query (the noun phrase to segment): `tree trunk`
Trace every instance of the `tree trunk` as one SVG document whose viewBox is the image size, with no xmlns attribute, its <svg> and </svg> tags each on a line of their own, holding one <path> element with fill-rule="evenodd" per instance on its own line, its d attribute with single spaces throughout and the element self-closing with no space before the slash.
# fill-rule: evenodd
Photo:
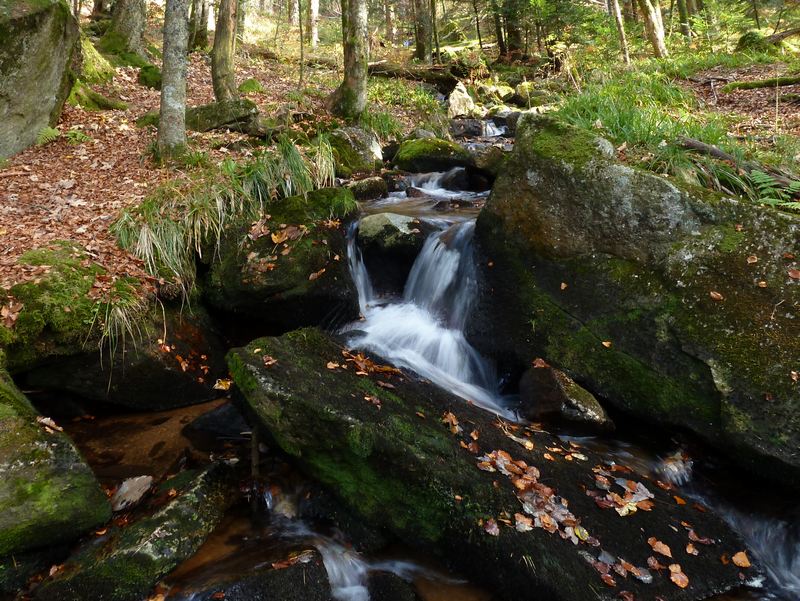
<svg viewBox="0 0 800 601">
<path fill-rule="evenodd" d="M 659 3 L 659 0 L 655 0 L 655 4 L 650 0 L 638 0 L 641 9 L 647 35 L 650 42 L 653 47 L 654 55 L 658 58 L 666 58 L 669 54 L 665 42 L 665 36 Z"/>
<path fill-rule="evenodd" d="M 237 96 L 234 66 L 236 14 L 237 0 L 220 0 L 216 24 L 213 47 L 211 57 L 212 61 L 212 81 L 215 97 L 218 102 L 232 99 Z"/>
<path fill-rule="evenodd" d="M 300 16 L 299 12 L 299 8 L 296 0 L 288 0 L 288 6 L 289 24 L 292 26 L 298 26 Z"/>
<path fill-rule="evenodd" d="M 346 119 L 354 120 L 360 118 L 366 107 L 368 73 L 367 69 L 368 57 L 368 14 L 366 0 L 342 0 L 343 41 L 344 49 L 344 80 L 328 99 L 328 108 L 335 114 Z"/>
<path fill-rule="evenodd" d="M 246 29 L 246 17 L 248 0 L 238 0 L 237 6 L 236 35 L 237 42 L 240 46 L 244 42 L 244 38 Z"/>
<path fill-rule="evenodd" d="M 480 27 L 480 15 L 477 4 L 477 0 L 472 0 L 472 5 L 475 17 L 476 33 L 479 43 L 479 48 L 483 51 L 483 44 Z"/>
<path fill-rule="evenodd" d="M 438 31 L 437 21 L 436 0 L 430 0 L 431 16 L 432 31 L 435 51 L 435 59 L 438 63 L 441 59 L 441 55 Z"/>
<path fill-rule="evenodd" d="M 200 0 L 191 0 L 191 5 L 189 19 L 188 39 L 187 46 L 187 51 L 190 52 L 195 49 L 195 38 L 199 27 L 200 15 L 201 11 L 200 4 Z"/>
<path fill-rule="evenodd" d="M 692 34 L 686 0 L 677 0 L 677 4 L 680 22 L 681 32 L 688 40 L 691 40 Z"/>
<path fill-rule="evenodd" d="M 105 0 L 94 0 L 93 4 L 92 15 L 94 17 L 100 16 L 105 14 L 106 12 Z"/>
<path fill-rule="evenodd" d="M 503 31 L 501 14 L 496 0 L 491 0 L 491 10 L 492 10 L 495 28 L 496 39 L 501 56 L 505 56 L 508 52 Z"/>
<path fill-rule="evenodd" d="M 307 33 L 308 39 L 312 48 L 316 48 L 319 42 L 319 0 L 309 0 L 307 27 Z"/>
<path fill-rule="evenodd" d="M 752 3 L 753 15 L 756 25 L 757 29 L 761 29 L 759 10 L 757 0 L 752 0 Z"/>
<path fill-rule="evenodd" d="M 300 16 L 298 20 L 299 32 L 300 54 L 299 83 L 299 89 L 302 90 L 304 86 L 305 76 L 305 35 L 303 21 L 303 9 L 302 0 L 296 0 L 298 8 L 298 12 Z"/>
<path fill-rule="evenodd" d="M 609 0 L 608 3 L 609 10 L 615 21 L 619 37 L 621 50 L 624 62 L 626 65 L 630 65 L 630 59 L 628 45 L 625 31 L 624 22 L 618 0 Z"/>
<path fill-rule="evenodd" d="M 186 143 L 186 131 L 185 124 L 188 28 L 188 0 L 167 0 L 165 9 L 163 43 L 162 85 L 160 103 L 160 114 L 157 141 L 159 152 L 162 156 L 175 155 L 182 151 Z"/>
<path fill-rule="evenodd" d="M 200 12 L 197 31 L 195 31 L 192 49 L 204 49 L 208 47 L 208 32 L 209 10 L 209 0 L 199 0 Z"/>
<path fill-rule="evenodd" d="M 144 36 L 147 12 L 145 0 L 117 0 L 114 5 L 111 23 L 104 37 L 109 43 L 119 47 L 119 51 L 132 53 L 146 59 Z"/>
<path fill-rule="evenodd" d="M 511 54 L 522 53 L 524 44 L 522 28 L 522 7 L 519 0 L 507 0 L 504 4 L 506 38 L 507 52 Z"/>
<path fill-rule="evenodd" d="M 397 35 L 395 21 L 395 13 L 394 0 L 384 0 L 385 37 L 390 44 L 394 44 L 396 40 Z"/>
<path fill-rule="evenodd" d="M 430 63 L 432 56 L 432 27 L 429 6 L 427 0 L 413 0 L 416 16 L 416 41 L 415 58 L 426 63 Z"/>
</svg>

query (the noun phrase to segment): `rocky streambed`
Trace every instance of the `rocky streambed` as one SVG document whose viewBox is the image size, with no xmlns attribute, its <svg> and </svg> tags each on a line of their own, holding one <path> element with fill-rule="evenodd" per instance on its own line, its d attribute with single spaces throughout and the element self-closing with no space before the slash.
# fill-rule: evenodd
<svg viewBox="0 0 800 601">
<path fill-rule="evenodd" d="M 78 323 L 89 321 L 95 306 L 67 303 L 91 288 L 92 264 L 67 244 L 28 258 L 48 267 L 42 285 L 9 291 L 25 305 L 5 340 L 0 379 L 0 588 L 6 596 L 45 599 L 375 599 L 625 599 L 790 598 L 800 590 L 797 512 L 791 483 L 797 467 L 797 282 L 791 276 L 800 228 L 796 217 L 697 192 L 617 163 L 607 143 L 545 119 L 514 117 L 517 139 L 470 140 L 470 147 L 424 137 L 404 142 L 386 165 L 418 173 L 391 171 L 341 187 L 270 202 L 258 221 L 229 224 L 217 252 L 198 258 L 199 295 L 185 310 L 170 304 L 140 314 L 141 341 L 102 361 L 80 343 Z M 365 171 L 375 164 L 374 145 L 350 134 Z"/>
</svg>

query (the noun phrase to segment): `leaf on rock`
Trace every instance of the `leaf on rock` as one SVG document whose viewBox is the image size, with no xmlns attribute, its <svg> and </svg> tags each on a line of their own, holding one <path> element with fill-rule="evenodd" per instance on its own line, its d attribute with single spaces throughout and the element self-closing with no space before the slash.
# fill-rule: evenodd
<svg viewBox="0 0 800 601">
<path fill-rule="evenodd" d="M 686 553 L 690 555 L 695 555 L 693 556 L 699 555 L 699 551 L 698 550 L 692 543 L 688 543 L 686 547 Z"/>
<path fill-rule="evenodd" d="M 314 281 L 324 274 L 327 268 L 323 268 L 318 271 L 313 273 L 308 276 L 308 280 L 310 281 Z"/>
<path fill-rule="evenodd" d="M 651 547 L 654 551 L 667 557 L 671 558 L 673 557 L 670 548 L 664 543 L 658 540 L 654 537 L 650 537 L 647 542 Z"/>
<path fill-rule="evenodd" d="M 738 567 L 743 568 L 747 568 L 752 566 L 747 556 L 746 551 L 740 551 L 735 554 L 732 559 L 733 563 Z"/>
<path fill-rule="evenodd" d="M 462 432 L 462 428 L 459 424 L 457 417 L 450 411 L 446 411 L 442 416 L 442 422 L 446 424 L 449 428 L 452 434 L 456 435 Z"/>
<path fill-rule="evenodd" d="M 722 301 L 724 300 L 724 296 L 720 293 L 716 291 L 710 291 L 709 294 L 712 300 L 717 301 Z"/>
<path fill-rule="evenodd" d="M 799 280 L 800 278 L 800 270 L 796 269 L 790 269 L 788 272 L 788 276 L 792 279 Z"/>
<path fill-rule="evenodd" d="M 500 532 L 499 527 L 494 519 L 490 518 L 484 524 L 484 531 L 488 534 L 492 536 L 499 536 Z"/>
<path fill-rule="evenodd" d="M 232 384 L 232 379 L 217 379 L 213 387 L 213 389 L 217 390 L 228 391 Z"/>
<path fill-rule="evenodd" d="M 678 564 L 672 564 L 669 566 L 670 574 L 670 580 L 677 586 L 681 588 L 686 588 L 689 584 L 689 580 L 685 573 L 683 573 L 681 566 Z"/>
</svg>

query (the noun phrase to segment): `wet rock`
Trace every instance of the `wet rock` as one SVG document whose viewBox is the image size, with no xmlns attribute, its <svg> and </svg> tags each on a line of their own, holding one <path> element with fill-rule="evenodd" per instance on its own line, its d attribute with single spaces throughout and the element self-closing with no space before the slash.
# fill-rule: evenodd
<svg viewBox="0 0 800 601">
<path fill-rule="evenodd" d="M 368 588 L 371 599 L 383 601 L 421 601 L 413 585 L 407 582 L 398 576 L 388 572 L 375 572 L 370 575 L 368 583 Z"/>
<path fill-rule="evenodd" d="M 183 434 L 199 447 L 212 449 L 220 446 L 220 443 L 236 440 L 241 440 L 245 434 L 250 432 L 251 428 L 237 408 L 229 401 L 196 418 L 184 428 Z"/>
<path fill-rule="evenodd" d="M 407 197 L 412 198 L 423 198 L 429 196 L 427 192 L 419 188 L 413 186 L 409 186 L 411 187 L 406 188 L 405 192 Z"/>
<path fill-rule="evenodd" d="M 183 307 L 166 303 L 154 304 L 131 318 L 136 321 L 123 344 L 120 340 L 111 353 L 107 342 L 103 349 L 76 347 L 74 355 L 40 361 L 38 366 L 24 375 L 26 385 L 42 390 L 70 392 L 87 399 L 115 404 L 137 409 L 164 409 L 194 404 L 215 398 L 219 395 L 212 387 L 217 377 L 224 375 L 222 343 L 208 315 L 199 305 Z M 78 333 L 87 330 L 89 326 L 82 326 Z"/>
<path fill-rule="evenodd" d="M 0 598 L 16 599 L 22 590 L 26 589 L 28 581 L 38 574 L 46 572 L 49 568 L 62 562 L 68 553 L 68 547 L 56 545 L 35 550 L 30 552 L 16 553 L 12 556 L 0 557 Z"/>
<path fill-rule="evenodd" d="M 33 598 L 50 601 L 82 600 L 89 598 L 110 601 L 139 601 L 147 596 L 154 585 L 177 565 L 195 552 L 220 521 L 233 498 L 232 489 L 232 469 L 223 464 L 214 464 L 200 473 L 185 472 L 162 486 L 164 495 L 171 489 L 176 490 L 177 496 L 153 514 L 141 518 L 126 526 L 111 528 L 107 534 L 86 543 L 53 575 L 35 589 Z"/>
<path fill-rule="evenodd" d="M 233 223 L 224 234 L 218 257 L 214 257 L 204 281 L 203 293 L 210 305 L 227 315 L 247 317 L 249 327 L 257 326 L 264 331 L 282 331 L 303 325 L 345 323 L 358 316 L 357 294 L 348 269 L 343 221 L 353 216 L 357 208 L 352 192 L 345 188 L 331 188 L 310 192 L 306 198 L 298 196 L 267 203 L 261 220 L 255 223 Z"/>
<path fill-rule="evenodd" d="M 382 150 L 378 140 L 374 133 L 357 127 L 343 127 L 330 133 L 329 140 L 333 150 L 336 167 L 336 174 L 340 177 L 351 177 L 353 173 L 371 173 L 381 168 L 383 160 Z"/>
<path fill-rule="evenodd" d="M 463 83 L 459 82 L 451 93 L 448 99 L 448 117 L 452 119 L 459 117 L 482 117 L 483 111 L 479 109 L 470 95 Z"/>
<path fill-rule="evenodd" d="M 494 145 L 484 145 L 472 149 L 472 155 L 474 158 L 476 168 L 495 179 L 502 170 L 505 161 L 509 153 L 502 148 Z"/>
<path fill-rule="evenodd" d="M 742 465 L 787 482 L 800 472 L 800 389 L 790 376 L 800 355 L 800 284 L 788 274 L 799 265 L 800 217 L 694 189 L 683 189 L 670 180 L 618 163 L 608 142 L 549 118 L 526 116 L 520 125 L 515 146 L 478 221 L 476 235 L 481 251 L 493 261 L 490 269 L 482 262 L 483 293 L 470 322 L 470 338 L 484 351 L 519 367 L 539 356 L 571 374 L 594 393 L 633 416 L 654 423 L 690 429 Z"/>
<path fill-rule="evenodd" d="M 0 558 L 25 551 L 72 541 L 91 529 L 102 524 L 110 518 L 110 506 L 95 477 L 69 439 L 52 420 L 38 415 L 28 400 L 13 383 L 4 366 L 4 355 L 0 350 Z"/>
<path fill-rule="evenodd" d="M 409 544 L 437 550 L 454 567 L 495 591 L 501 599 L 527 599 L 532 589 L 546 599 L 584 601 L 588 598 L 617 599 L 620 590 L 630 590 L 637 598 L 700 599 L 739 585 L 738 568 L 720 563 L 720 554 L 740 551 L 742 542 L 712 511 L 701 512 L 675 502 L 669 494 L 647 478 L 627 471 L 618 485 L 612 476 L 607 485 L 623 496 L 630 479 L 645 503 L 623 518 L 613 504 L 602 510 L 588 491 L 604 500 L 608 494 L 594 467 L 611 475 L 607 459 L 591 450 L 564 443 L 548 433 L 520 428 L 417 379 L 372 368 L 362 377 L 342 357 L 342 348 L 319 330 L 304 329 L 276 338 L 262 338 L 228 354 L 229 367 L 247 408 L 286 453 L 374 526 L 386 529 Z M 684 592 L 669 581 L 668 570 L 645 572 L 652 550 L 651 536 L 669 546 L 691 582 Z M 597 557 L 608 558 L 622 570 L 622 559 L 640 567 L 639 577 L 617 575 L 614 586 L 604 585 L 596 568 L 612 571 L 610 562 L 600 567 Z M 681 522 L 691 523 L 696 532 L 715 541 L 710 551 L 695 555 L 682 554 L 689 537 Z M 537 483 L 514 482 L 517 471 L 525 473 Z M 540 521 L 527 530 L 526 510 Z M 278 368 L 265 366 L 261 355 L 273 357 Z M 330 361 L 347 364 L 348 369 L 327 367 Z"/>
<path fill-rule="evenodd" d="M 477 119 L 452 119 L 450 122 L 450 130 L 452 135 L 457 138 L 460 137 L 480 137 L 484 135 L 485 126 L 484 121 Z"/>
<path fill-rule="evenodd" d="M 614 425 L 601 405 L 594 396 L 571 379 L 568 375 L 541 362 L 535 362 L 534 366 L 528 369 L 523 375 L 519 384 L 520 392 L 521 412 L 524 417 L 533 421 L 553 419 L 580 425 L 591 430 L 604 431 L 614 430 Z"/>
<path fill-rule="evenodd" d="M 56 125 L 64 103 L 72 87 L 74 74 L 80 63 L 79 27 L 67 3 L 54 0 L 43 0 L 39 2 L 27 2 L 20 0 L 10 0 L 0 12 L 0 37 L 3 41 L 3 53 L 0 59 L 0 159 L 10 156 L 33 144 L 43 128 Z"/>
<path fill-rule="evenodd" d="M 367 268 L 372 278 L 374 287 L 380 291 L 401 292 L 412 266 L 424 243 L 425 239 L 431 228 L 425 225 L 418 219 L 408 216 L 391 213 L 381 213 L 363 217 L 359 223 L 358 240 Z"/>
<path fill-rule="evenodd" d="M 216 601 L 220 599 L 227 601 L 333 601 L 326 570 L 318 553 L 310 554 L 310 560 L 275 569 L 268 565 L 259 567 L 242 574 L 226 575 L 200 588 L 170 596 L 175 601 Z"/>
<path fill-rule="evenodd" d="M 388 192 L 388 187 L 385 179 L 379 176 L 375 176 L 351 182 L 348 186 L 357 200 L 362 201 L 379 199 L 384 197 Z"/>
<path fill-rule="evenodd" d="M 472 166 L 474 161 L 468 151 L 458 144 L 437 138 L 432 139 L 408 140 L 402 143 L 394 161 L 397 168 L 404 171 L 422 173 L 438 171 L 446 171 L 454 167 L 465 167 Z"/>
</svg>

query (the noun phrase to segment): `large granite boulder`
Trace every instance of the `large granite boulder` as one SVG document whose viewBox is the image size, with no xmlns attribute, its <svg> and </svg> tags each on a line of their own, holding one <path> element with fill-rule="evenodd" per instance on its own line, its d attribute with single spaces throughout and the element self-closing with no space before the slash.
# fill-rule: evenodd
<svg viewBox="0 0 800 601">
<path fill-rule="evenodd" d="M 525 115 L 517 133 L 517 142 L 478 221 L 476 235 L 482 254 L 483 293 L 470 324 L 470 339 L 512 370 L 525 368 L 537 356 L 561 368 L 594 393 L 628 413 L 651 422 L 690 429 L 758 473 L 792 481 L 800 471 L 800 391 L 797 360 L 800 355 L 800 282 L 797 271 L 800 252 L 800 217 L 698 189 L 687 190 L 668 179 L 619 163 L 609 142 L 549 118 Z"/>
<path fill-rule="evenodd" d="M 0 159 L 14 154 L 33 144 L 42 128 L 56 124 L 73 82 L 73 62 L 80 57 L 79 28 L 65 0 L 9 0 L 0 4 L 0 126 Z"/>
<path fill-rule="evenodd" d="M 12 566 L 5 565 L 5 558 L 45 547 L 53 549 L 60 543 L 69 543 L 88 531 L 106 522 L 111 516 L 110 505 L 93 474 L 69 439 L 52 420 L 39 416 L 25 396 L 18 390 L 5 370 L 3 354 L 0 350 L 0 567 L 0 584 L 12 577 Z M 23 554 L 19 563 L 13 563 L 13 569 L 26 562 Z"/>
<path fill-rule="evenodd" d="M 355 173 L 371 173 L 381 168 L 383 160 L 383 152 L 377 137 L 373 132 L 357 127 L 344 127 L 330 132 L 329 141 L 331 145 L 335 162 L 336 175 L 340 177 L 349 177 Z"/>
<path fill-rule="evenodd" d="M 528 599 L 534 590 L 537 598 L 555 600 L 617 599 L 623 590 L 639 599 L 702 599 L 740 584 L 738 567 L 720 562 L 720 555 L 738 552 L 742 547 L 736 536 L 713 512 L 678 503 L 658 483 L 619 464 L 612 468 L 607 457 L 550 434 L 503 420 L 439 389 L 363 356 L 352 354 L 317 329 L 304 329 L 276 338 L 262 338 L 229 353 L 228 364 L 247 411 L 301 467 L 333 491 L 369 524 L 387 530 L 410 544 L 440 553 L 450 564 L 496 592 L 499 599 Z M 689 540 L 689 528 L 712 544 L 696 555 L 684 553 Z M 655 559 L 654 545 L 659 542 L 670 548 L 674 557 Z M 675 585 L 676 572 L 686 576 L 685 589 Z M 658 564 L 674 564 L 673 571 L 658 568 Z"/>
<path fill-rule="evenodd" d="M 455 167 L 474 167 L 474 159 L 466 149 L 459 144 L 438 138 L 408 139 L 402 143 L 394 159 L 394 163 L 397 169 L 410 172 L 425 172 L 446 171 Z"/>
<path fill-rule="evenodd" d="M 249 327 L 258 326 L 264 331 L 284 331 L 305 325 L 344 324 L 358 316 L 357 294 L 348 268 L 344 222 L 358 209 L 352 193 L 348 188 L 331 188 L 310 192 L 306 198 L 296 196 L 269 202 L 258 222 L 232 224 L 225 233 L 217 254 L 211 254 L 211 264 L 204 281 L 203 292 L 208 302 L 217 310 L 226 314 L 247 317 Z"/>
</svg>

